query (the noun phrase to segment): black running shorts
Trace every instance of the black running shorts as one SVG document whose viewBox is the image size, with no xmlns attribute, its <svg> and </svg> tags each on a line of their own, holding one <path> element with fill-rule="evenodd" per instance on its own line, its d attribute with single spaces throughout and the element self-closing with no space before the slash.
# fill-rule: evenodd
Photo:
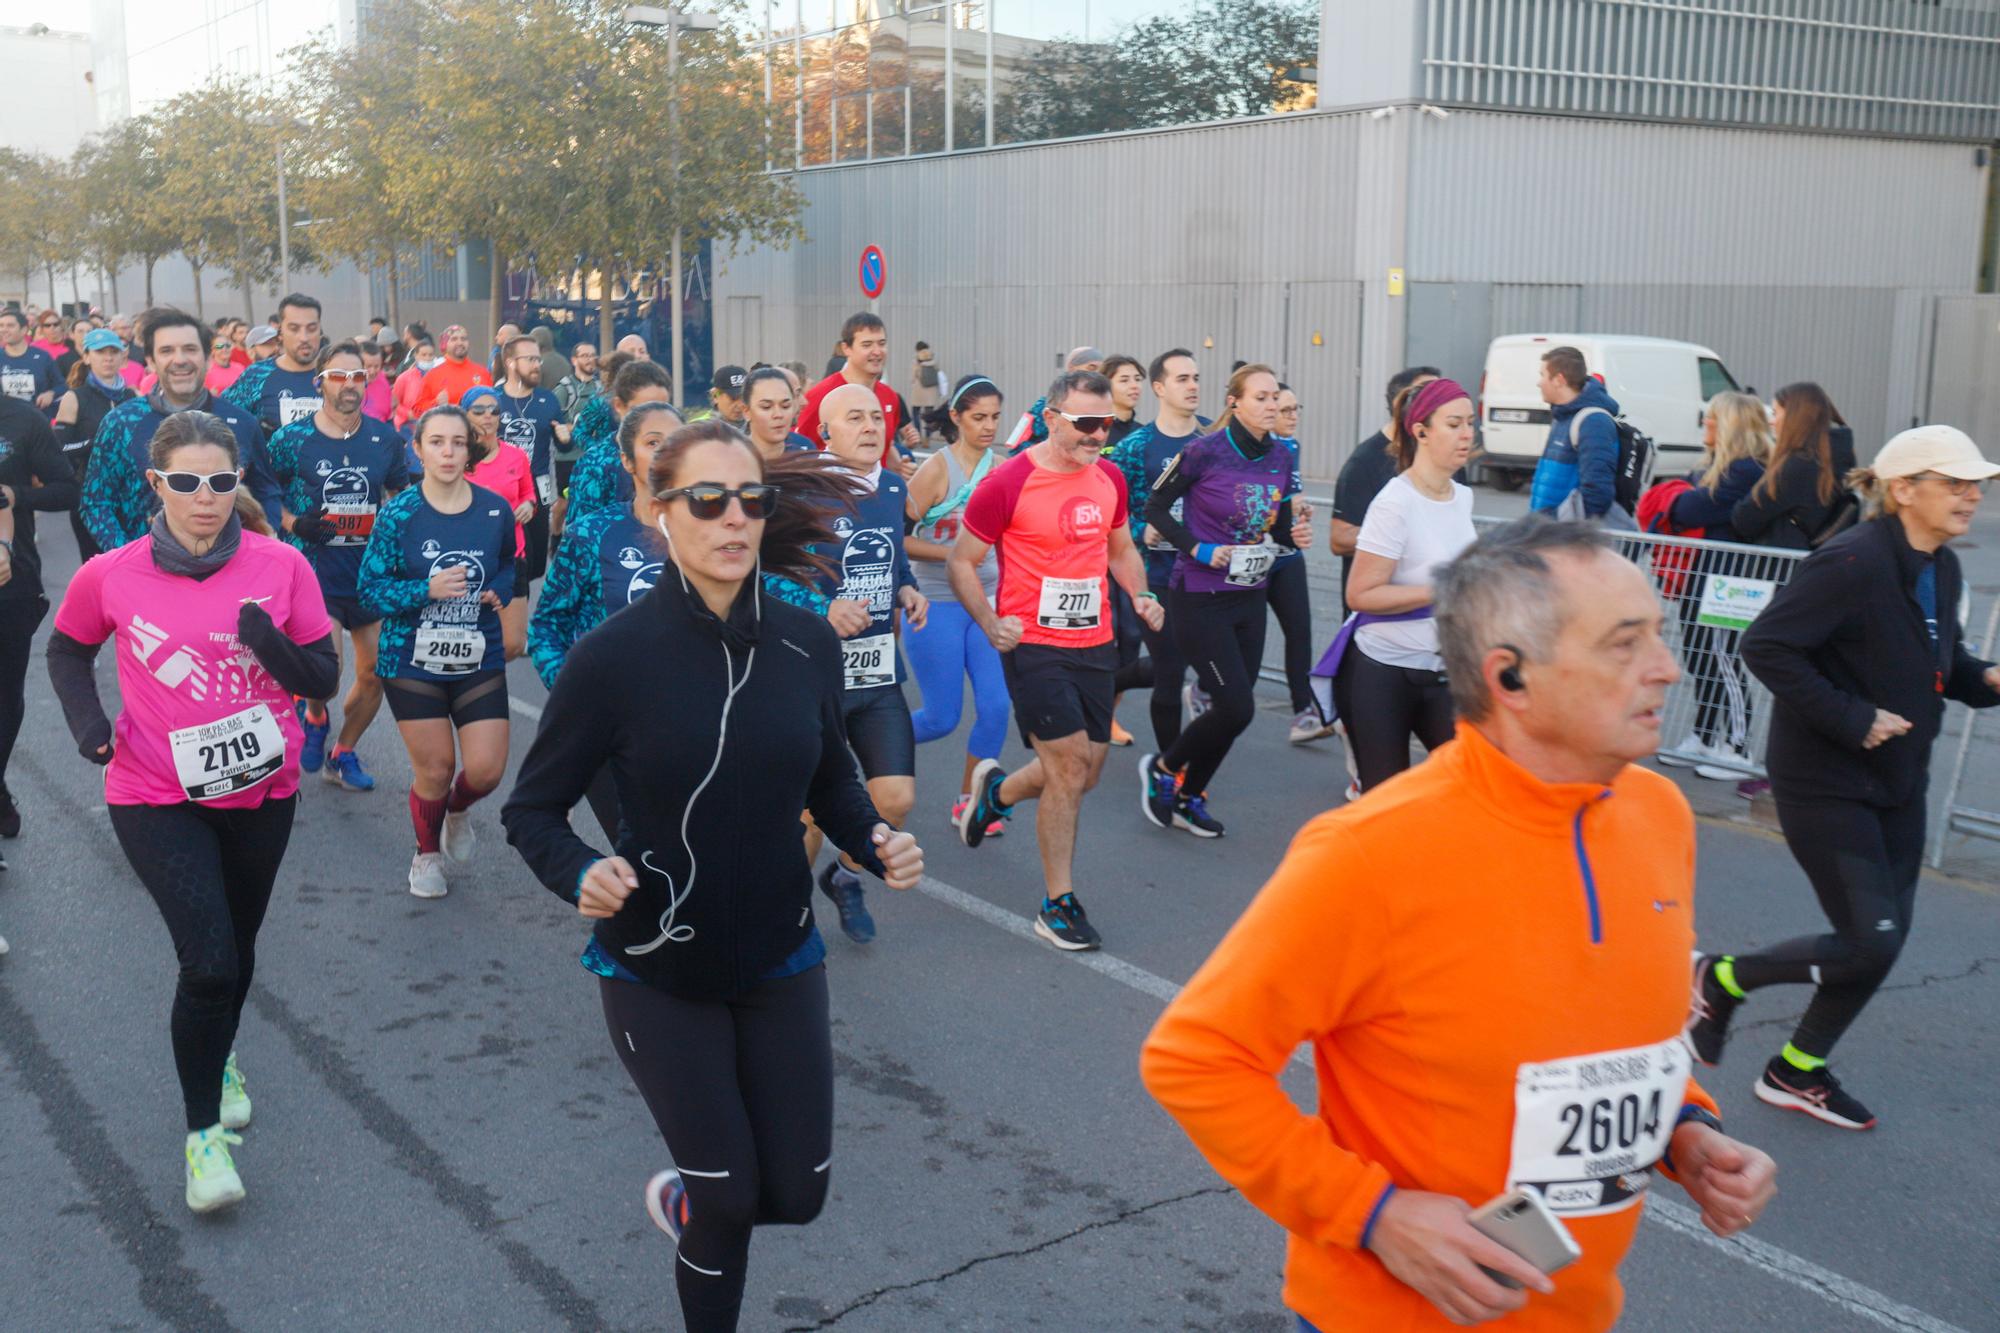
<svg viewBox="0 0 2000 1333">
<path fill-rule="evenodd" d="M 912 716 L 901 687 L 890 685 L 846 692 L 843 698 L 843 711 L 849 744 L 860 765 L 864 780 L 885 777 L 915 777 L 915 742 Z"/>
<path fill-rule="evenodd" d="M 1115 641 L 1087 648 L 1070 648 L 1024 643 L 1000 657 L 1023 743 L 1031 745 L 1034 739 L 1054 741 L 1082 732 L 1093 742 L 1108 743 L 1114 708 L 1115 677 L 1119 667 L 1119 647 Z"/>
<path fill-rule="evenodd" d="M 399 722 L 448 719 L 457 727 L 488 720 L 506 720 L 509 715 L 509 699 L 504 668 L 474 673 L 464 678 L 447 682 L 413 678 L 389 678 L 384 681 L 386 698 L 393 717 Z"/>
</svg>

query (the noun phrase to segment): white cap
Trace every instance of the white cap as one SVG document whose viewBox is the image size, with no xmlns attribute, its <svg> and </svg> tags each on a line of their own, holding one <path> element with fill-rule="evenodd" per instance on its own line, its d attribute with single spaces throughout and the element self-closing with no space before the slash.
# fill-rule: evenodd
<svg viewBox="0 0 2000 1333">
<path fill-rule="evenodd" d="M 1969 436 L 1957 428 L 1939 423 L 1907 429 L 1889 440 L 1878 453 L 1870 466 L 1877 478 L 1906 478 L 1929 472 L 1960 480 L 1984 480 L 2000 475 L 2000 465 L 1987 461 Z"/>
</svg>

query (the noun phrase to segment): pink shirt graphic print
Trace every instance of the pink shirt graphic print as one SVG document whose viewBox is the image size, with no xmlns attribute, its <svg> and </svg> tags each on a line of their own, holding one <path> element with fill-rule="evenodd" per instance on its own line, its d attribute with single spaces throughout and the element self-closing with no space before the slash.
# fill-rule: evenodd
<svg viewBox="0 0 2000 1333">
<path fill-rule="evenodd" d="M 290 639 L 304 645 L 328 636 L 332 628 L 316 578 L 302 554 L 284 543 L 245 531 L 238 551 L 223 569 L 204 580 L 164 573 L 153 562 L 149 538 L 87 561 L 68 586 L 53 627 L 84 644 L 112 641 L 123 707 L 114 727 L 114 753 L 104 781 L 107 804 L 171 805 L 191 800 L 226 808 L 252 806 L 296 791 L 302 738 L 291 699 L 236 636 L 242 603 L 255 600 Z"/>
</svg>

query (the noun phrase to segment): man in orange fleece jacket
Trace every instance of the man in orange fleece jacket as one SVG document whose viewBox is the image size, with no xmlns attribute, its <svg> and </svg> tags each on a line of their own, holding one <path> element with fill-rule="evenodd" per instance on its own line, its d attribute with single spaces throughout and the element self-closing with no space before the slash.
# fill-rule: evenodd
<svg viewBox="0 0 2000 1333">
<path fill-rule="evenodd" d="M 1612 1328 L 1623 1305 L 1616 1269 L 1631 1242 L 1655 1165 L 1679 1180 L 1718 1236 L 1748 1227 L 1776 1190 L 1771 1158 L 1722 1134 L 1713 1101 L 1694 1084 L 1680 1035 L 1688 1008 L 1695 856 L 1692 812 L 1672 783 L 1631 763 L 1658 748 L 1665 690 L 1679 675 L 1649 581 L 1590 525 L 1528 520 L 1485 536 L 1440 575 L 1436 596 L 1441 644 L 1461 720 L 1457 737 L 1422 765 L 1305 827 L 1266 887 L 1157 1024 L 1141 1057 L 1145 1082 L 1217 1171 L 1290 1232 L 1285 1300 L 1308 1330 L 1396 1333 L 1508 1317 L 1509 1328 L 1580 1333 Z M 1472 1229 L 1465 1213 L 1515 1185 L 1536 1188 L 1582 1248 L 1582 1260 L 1550 1278 Z M 1277 1080 L 1300 1041 L 1313 1044 L 1319 1112 L 1301 1114 Z M 1482 1264 L 1528 1287 L 1512 1291 L 1482 1273 Z"/>
</svg>

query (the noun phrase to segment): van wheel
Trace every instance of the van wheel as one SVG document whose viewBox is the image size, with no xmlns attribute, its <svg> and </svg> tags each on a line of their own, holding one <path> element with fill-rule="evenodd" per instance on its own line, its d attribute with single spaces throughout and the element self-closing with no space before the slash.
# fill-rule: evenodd
<svg viewBox="0 0 2000 1333">
<path fill-rule="evenodd" d="M 1526 478 L 1523 473 L 1510 469 L 1486 468 L 1486 478 L 1496 490 L 1507 493 L 1515 492 L 1521 488 Z"/>
</svg>

